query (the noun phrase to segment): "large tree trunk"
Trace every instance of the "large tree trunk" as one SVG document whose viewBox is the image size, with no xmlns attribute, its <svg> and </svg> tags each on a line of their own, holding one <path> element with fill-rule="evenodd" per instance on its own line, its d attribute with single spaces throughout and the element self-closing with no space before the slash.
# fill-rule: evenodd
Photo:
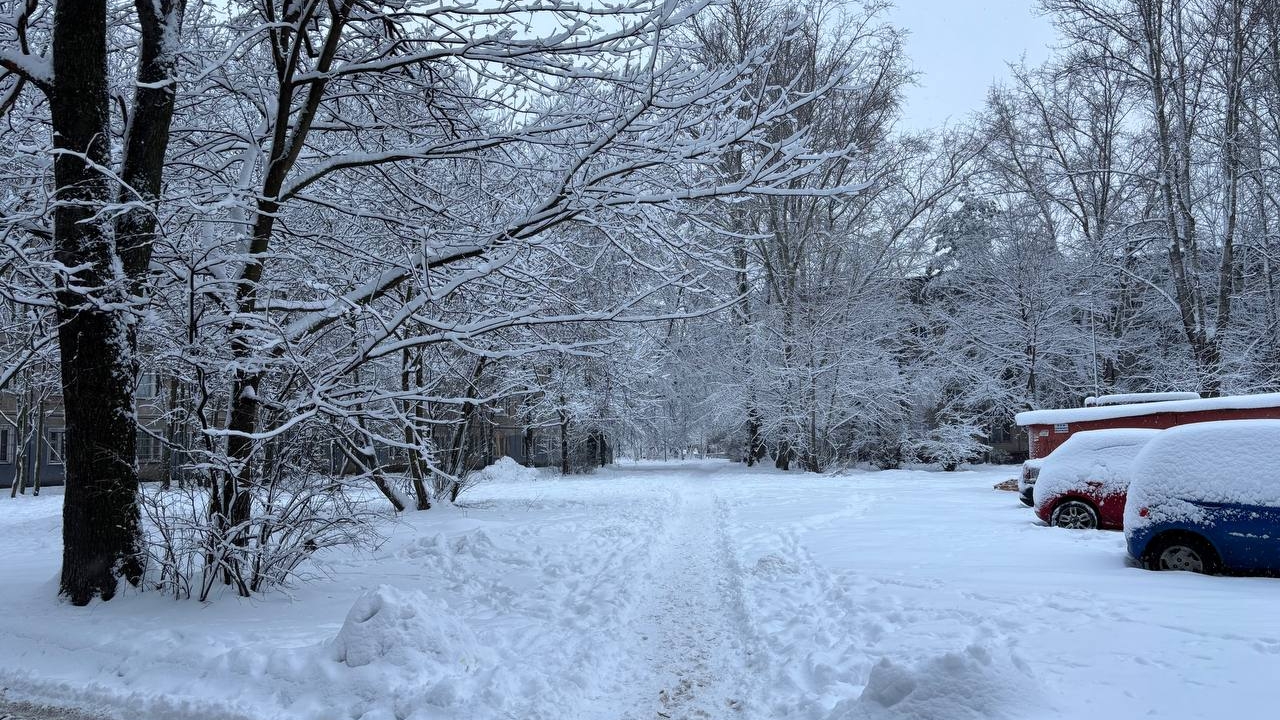
<svg viewBox="0 0 1280 720">
<path fill-rule="evenodd" d="M 130 210 L 119 215 L 115 226 L 116 240 L 123 267 L 135 294 L 143 295 L 157 226 L 157 214 L 151 206 L 160 194 L 176 94 L 176 44 L 186 0 L 136 0 L 141 39 L 133 105 L 124 140 L 125 150 L 120 174 L 123 184 L 118 192 L 121 203 L 134 203 Z"/>
<path fill-rule="evenodd" d="M 1169 264 L 1182 326 L 1201 379 L 1203 392 L 1212 397 L 1221 393 L 1221 339 L 1230 321 L 1231 271 L 1234 265 L 1233 245 L 1238 182 L 1238 144 L 1234 136 L 1238 128 L 1239 88 L 1229 87 L 1237 83 L 1239 23 L 1239 6 L 1234 7 L 1233 36 L 1229 38 L 1225 82 L 1228 86 L 1223 141 L 1226 226 L 1221 260 L 1216 322 L 1211 323 L 1206 293 L 1202 287 L 1197 219 L 1192 207 L 1197 200 L 1192 177 L 1192 149 L 1196 111 L 1187 60 L 1179 44 L 1186 27 L 1181 5 L 1152 2 L 1139 5 L 1155 128 L 1162 208 L 1169 238 Z"/>
<path fill-rule="evenodd" d="M 54 174 L 57 202 L 54 211 L 55 258 L 63 267 L 78 268 L 58 287 L 57 304 L 66 436 L 63 529 L 64 548 L 60 592 L 78 606 L 98 596 L 106 601 L 115 595 L 120 576 L 137 585 L 143 572 L 136 466 L 133 390 L 134 365 L 130 340 L 130 318 L 125 308 L 127 293 L 110 226 L 98 213 L 113 199 L 115 187 L 110 177 L 100 169 L 110 166 L 110 133 L 106 55 L 106 0 L 58 0 L 52 38 L 54 88 L 50 104 L 55 149 Z"/>
</svg>

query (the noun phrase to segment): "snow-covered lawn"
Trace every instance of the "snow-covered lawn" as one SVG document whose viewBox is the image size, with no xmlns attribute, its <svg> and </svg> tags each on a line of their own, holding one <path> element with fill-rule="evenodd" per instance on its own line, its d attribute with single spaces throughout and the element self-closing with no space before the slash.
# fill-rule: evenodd
<svg viewBox="0 0 1280 720">
<path fill-rule="evenodd" d="M 138 593 L 82 609 L 52 602 L 59 556 L 59 497 L 0 499 L 0 681 L 7 698 L 74 706 L 123 718 L 511 719 L 799 718 L 1244 718 L 1275 713 L 1280 660 L 1280 580 L 1150 573 L 1126 567 L 1121 533 L 1060 531 L 1038 526 L 1014 494 L 991 489 L 1014 468 L 948 473 L 903 470 L 824 477 L 747 470 L 728 462 L 622 465 L 589 477 L 489 484 L 467 495 L 468 508 L 409 514 L 388 531 L 391 539 L 372 555 L 330 557 L 331 577 L 298 588 L 292 599 L 277 595 L 246 602 L 226 597 L 206 605 Z"/>
</svg>

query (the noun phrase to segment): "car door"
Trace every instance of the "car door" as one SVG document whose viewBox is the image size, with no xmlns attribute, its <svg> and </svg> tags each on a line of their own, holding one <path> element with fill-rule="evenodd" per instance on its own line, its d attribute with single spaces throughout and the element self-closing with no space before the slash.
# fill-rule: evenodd
<svg viewBox="0 0 1280 720">
<path fill-rule="evenodd" d="M 1206 513 L 1204 526 L 1207 534 L 1214 543 L 1228 569 L 1245 570 L 1280 570 L 1280 507 L 1226 503 L 1197 503 Z"/>
<path fill-rule="evenodd" d="M 1280 507 L 1274 506 L 1250 506 L 1250 513 L 1253 518 L 1254 532 L 1257 537 L 1255 543 L 1257 555 L 1260 562 L 1257 568 L 1280 572 Z"/>
</svg>

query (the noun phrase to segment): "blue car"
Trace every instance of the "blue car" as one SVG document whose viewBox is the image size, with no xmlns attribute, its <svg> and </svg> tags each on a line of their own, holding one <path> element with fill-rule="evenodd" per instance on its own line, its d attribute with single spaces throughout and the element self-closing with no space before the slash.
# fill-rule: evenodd
<svg viewBox="0 0 1280 720">
<path fill-rule="evenodd" d="M 1166 430 L 1153 439 L 1134 460 L 1124 521 L 1129 557 L 1148 569 L 1216 573 L 1220 572 L 1270 574 L 1280 572 L 1280 420 L 1241 420 L 1192 424 Z"/>
</svg>

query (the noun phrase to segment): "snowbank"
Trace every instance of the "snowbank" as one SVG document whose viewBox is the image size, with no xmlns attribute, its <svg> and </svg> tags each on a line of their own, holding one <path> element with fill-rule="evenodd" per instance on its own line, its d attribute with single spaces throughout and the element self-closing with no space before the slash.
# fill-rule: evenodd
<svg viewBox="0 0 1280 720">
<path fill-rule="evenodd" d="M 476 639 L 467 627 L 452 619 L 446 607 L 438 600 L 417 591 L 402 591 L 386 584 L 363 594 L 354 604 L 332 644 L 333 659 L 354 668 L 379 663 L 402 666 L 415 666 L 430 676 L 439 676 L 439 669 L 472 666 L 479 654 Z"/>
<path fill-rule="evenodd" d="M 1193 502 L 1280 506 L 1280 420 L 1233 420 L 1186 425 L 1164 431 L 1144 448 L 1134 462 L 1125 519 L 1126 528 L 1136 528 L 1152 522 L 1195 521 L 1201 518 L 1200 509 Z M 1145 518 L 1138 513 L 1143 507 L 1149 510 Z"/>
<path fill-rule="evenodd" d="M 1051 409 L 1021 412 L 1014 417 L 1018 426 L 1064 424 L 1130 417 L 1170 412 L 1175 413 L 1230 409 L 1280 408 L 1280 393 L 1233 396 L 1164 402 L 1148 402 L 1132 404 L 1068 409 Z"/>
<path fill-rule="evenodd" d="M 1034 498 L 1036 511 L 1040 513 L 1045 503 L 1071 490 L 1107 495 L 1125 492 L 1129 486 L 1132 463 L 1146 444 L 1163 431 L 1150 429 L 1135 429 L 1121 428 L 1102 430 L 1077 432 L 1045 458 L 1035 485 Z"/>
<path fill-rule="evenodd" d="M 885 658 L 873 667 L 867 684 L 858 698 L 837 704 L 827 720 L 989 720 L 995 718 L 1022 718 L 1026 707 L 1026 688 L 1030 683 L 1030 671 L 1021 660 L 1009 653 L 994 653 L 984 645 L 972 644 L 961 651 L 946 653 L 908 668 Z"/>
<path fill-rule="evenodd" d="M 383 585 L 360 595 L 328 649 L 330 659 L 347 667 L 345 671 L 327 673 L 336 684 L 350 684 L 354 694 L 365 697 L 390 696 L 397 712 L 420 710 L 422 717 L 432 717 L 431 709 L 466 708 L 492 682 L 492 670 L 499 664 L 497 655 L 478 641 L 474 633 L 438 599 L 421 592 Z"/>
<path fill-rule="evenodd" d="M 470 475 L 468 480 L 477 483 L 497 483 L 530 482 L 538 480 L 541 474 L 535 469 L 523 466 L 511 458 L 504 456 L 492 464 Z"/>
</svg>

